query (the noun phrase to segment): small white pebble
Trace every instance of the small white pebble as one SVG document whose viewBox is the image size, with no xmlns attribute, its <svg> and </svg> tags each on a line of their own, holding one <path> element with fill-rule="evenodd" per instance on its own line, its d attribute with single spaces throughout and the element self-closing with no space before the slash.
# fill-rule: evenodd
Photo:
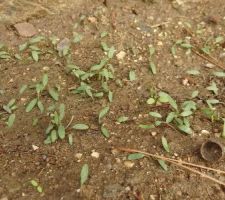
<svg viewBox="0 0 225 200">
<path fill-rule="evenodd" d="M 77 159 L 81 159 L 82 155 L 82 153 L 76 153 L 75 156 Z"/>
<path fill-rule="evenodd" d="M 201 133 L 204 134 L 209 134 L 209 131 L 207 130 L 201 130 Z"/>
<path fill-rule="evenodd" d="M 99 155 L 101 155 L 97 152 L 93 152 L 92 151 L 91 156 L 95 158 L 99 158 Z"/>
<path fill-rule="evenodd" d="M 38 148 L 39 150 L 39 147 L 35 145 L 32 145 L 33 150 L 36 151 Z"/>
<path fill-rule="evenodd" d="M 126 57 L 126 52 L 122 51 L 120 51 L 116 56 L 118 60 L 120 60 L 124 59 L 125 55 Z"/>
<path fill-rule="evenodd" d="M 157 132 L 151 132 L 151 133 L 152 136 L 156 136 L 157 134 Z"/>
<path fill-rule="evenodd" d="M 124 162 L 125 167 L 130 168 L 132 168 L 133 167 L 135 163 L 131 161 L 127 161 L 129 160 L 125 161 Z"/>
</svg>

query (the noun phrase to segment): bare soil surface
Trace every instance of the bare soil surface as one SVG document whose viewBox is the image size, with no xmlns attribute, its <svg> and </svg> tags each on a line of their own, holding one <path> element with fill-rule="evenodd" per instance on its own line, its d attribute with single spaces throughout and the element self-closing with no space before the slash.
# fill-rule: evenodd
<svg viewBox="0 0 225 200">
<path fill-rule="evenodd" d="M 10 59 L 0 59 L 0 200 L 30 199 L 63 200 L 118 200 L 176 200 L 186 199 L 195 200 L 218 200 L 225 199 L 224 187 L 188 171 L 168 163 L 168 171 L 163 170 L 157 161 L 147 157 L 135 160 L 128 160 L 128 153 L 114 150 L 113 147 L 133 148 L 218 169 L 225 170 L 224 159 L 212 163 L 202 160 L 199 151 L 200 145 L 209 138 L 215 138 L 224 145 L 224 140 L 221 136 L 225 114 L 224 77 L 213 76 L 214 72 L 223 71 L 225 55 L 223 39 L 225 30 L 225 5 L 223 0 L 214 1 L 206 0 L 163 0 L 159 1 L 123 0 L 104 1 L 96 0 L 68 0 L 64 1 L 42 0 L 38 1 L 12 0 L 8 1 L 0 0 L 0 43 L 6 44 L 0 50 L 9 53 Z M 80 80 L 68 71 L 68 64 L 77 65 L 82 71 L 87 71 L 107 56 L 101 46 L 102 42 L 115 49 L 114 55 L 109 62 L 114 70 L 114 77 L 108 81 L 108 88 L 113 94 L 112 102 L 108 101 L 108 91 L 101 88 L 102 81 L 95 76 L 85 82 L 91 85 L 96 91 L 105 93 L 103 97 L 90 97 L 86 94 L 73 94 L 71 89 L 80 87 Z M 150 129 L 141 129 L 140 124 L 153 124 L 157 120 L 148 113 L 159 112 L 165 121 L 167 114 L 173 110 L 169 104 L 148 104 L 147 100 L 163 90 L 175 99 L 179 108 L 186 101 L 196 102 L 197 108 L 188 118 L 193 134 L 182 133 L 176 126 L 165 123 Z M 48 107 L 52 105 L 58 107 L 60 103 L 65 103 L 65 117 L 62 122 L 66 127 L 73 118 L 72 124 L 80 123 L 89 125 L 89 130 L 73 130 L 70 126 L 66 131 L 66 137 L 51 144 L 44 144 L 47 129 L 50 119 Z M 20 52 L 18 47 L 31 39 L 19 36 L 13 24 L 27 21 L 37 29 L 38 34 L 50 38 L 55 35 L 59 42 L 66 38 L 73 41 L 82 37 L 80 41 L 71 42 L 68 55 L 59 56 L 56 46 L 48 38 Z M 27 104 L 36 97 L 35 90 L 29 87 L 23 94 L 18 94 L 22 85 L 32 86 L 39 82 L 44 74 L 48 74 L 49 82 L 47 88 L 59 87 L 59 101 L 53 100 L 45 89 L 40 98 L 45 108 L 43 113 L 36 107 L 30 112 L 25 111 Z M 210 47 L 210 55 L 223 66 L 212 65 L 189 48 L 176 46 L 176 53 L 172 54 L 171 49 L 179 39 L 198 47 Z M 16 117 L 12 127 L 7 126 L 9 114 L 2 108 L 12 99 L 16 99 L 17 108 L 13 112 Z M 221 102 L 213 105 L 214 114 L 209 120 L 201 110 L 209 107 L 206 101 L 213 98 Z M 89 175 L 87 180 L 81 187 L 80 182 L 81 167 L 86 163 L 89 167 Z M 108 105 L 110 109 L 108 113 L 99 123 L 99 112 Z M 163 135 L 167 139 L 170 149 L 169 154 L 164 150 L 161 139 Z M 30 180 L 36 180 L 44 190 L 40 193 L 31 185 Z M 207 172 L 218 180 L 225 182 L 225 176 Z M 108 129 L 110 137 L 105 137 L 101 132 L 102 125 Z M 37 62 L 31 56 L 32 49 L 40 54 Z M 150 71 L 149 62 L 154 62 L 156 69 L 155 75 Z M 121 115 L 129 119 L 121 123 L 116 122 Z M 186 72 L 194 69 L 199 71 L 197 76 Z M 150 59 L 149 46 L 156 50 Z M 68 135 L 72 135 L 73 145 L 68 143 Z M 216 90 L 207 88 L 214 83 L 216 84 Z M 192 98 L 193 91 L 199 91 L 198 96 Z M 184 31 L 185 27 L 192 31 L 192 35 Z M 128 75 L 135 71 L 135 78 Z M 99 157 L 93 156 L 93 152 L 99 153 Z"/>
</svg>

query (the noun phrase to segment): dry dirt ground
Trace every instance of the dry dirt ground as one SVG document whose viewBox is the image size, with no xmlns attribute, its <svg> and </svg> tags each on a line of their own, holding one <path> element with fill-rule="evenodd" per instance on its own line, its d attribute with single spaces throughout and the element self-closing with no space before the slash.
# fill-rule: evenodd
<svg viewBox="0 0 225 200">
<path fill-rule="evenodd" d="M 45 1 L 8 1 L 0 0 L 0 43 L 6 44 L 0 50 L 9 52 L 11 59 L 0 59 L 0 200 L 30 199 L 63 200 L 112 200 L 166 200 L 185 199 L 196 200 L 225 199 L 224 187 L 178 167 L 168 164 L 168 171 L 163 170 L 157 161 L 146 157 L 128 162 L 127 153 L 113 150 L 112 147 L 122 147 L 133 148 L 219 169 L 225 170 L 224 160 L 212 163 L 204 162 L 199 153 L 200 144 L 209 138 L 217 138 L 222 144 L 224 139 L 219 136 L 223 130 L 224 104 L 224 78 L 214 76 L 212 72 L 223 71 L 192 51 L 177 46 L 176 54 L 171 54 L 171 48 L 178 39 L 188 40 L 201 48 L 208 39 L 212 56 L 223 64 L 224 60 L 223 42 L 219 40 L 224 36 L 225 26 L 225 5 L 223 0 L 214 1 L 206 0 L 152 0 L 111 0 Z M 79 87 L 79 79 L 67 72 L 67 64 L 71 63 L 86 71 L 106 56 L 101 46 L 102 41 L 110 47 L 114 46 L 116 51 L 110 62 L 114 70 L 114 78 L 107 82 L 114 99 L 109 103 L 107 91 L 102 98 L 91 98 L 84 94 L 73 94 L 69 88 Z M 188 118 L 192 131 L 190 135 L 164 124 L 152 129 L 141 129 L 139 124 L 154 124 L 154 118 L 148 115 L 149 111 L 162 113 L 164 120 L 171 107 L 167 104 L 158 105 L 146 103 L 152 93 L 156 94 L 161 91 L 166 92 L 176 100 L 178 105 L 187 100 L 193 100 L 197 105 L 197 110 Z M 40 49 L 39 59 L 36 63 L 30 56 L 30 49 L 20 52 L 18 46 L 30 40 L 19 35 L 12 25 L 25 21 L 33 24 L 38 31 L 38 35 L 43 35 L 47 38 L 55 36 L 61 40 L 65 38 L 73 40 L 74 36 L 83 36 L 80 42 L 71 43 L 68 55 L 60 57 L 49 40 L 36 44 Z M 89 130 L 81 131 L 68 128 L 66 138 L 50 144 L 43 144 L 46 137 L 45 131 L 50 121 L 48 106 L 64 103 L 66 108 L 63 124 L 67 125 L 73 116 L 73 123 L 84 123 L 89 126 Z M 48 74 L 49 80 L 48 87 L 53 87 L 57 85 L 60 89 L 58 102 L 54 101 L 45 90 L 40 97 L 46 109 L 42 114 L 36 106 L 31 112 L 25 112 L 25 107 L 35 96 L 35 92 L 31 87 L 19 96 L 19 90 L 23 84 L 33 85 L 41 79 L 44 74 Z M 221 103 L 213 105 L 221 117 L 217 120 L 211 120 L 202 114 L 202 108 L 209 107 L 205 102 L 209 99 L 217 99 Z M 10 129 L 6 124 L 9 114 L 2 108 L 12 99 L 16 99 L 17 108 L 13 112 L 16 117 L 14 123 Z M 99 111 L 108 104 L 110 111 L 101 121 L 111 134 L 107 139 L 101 132 L 101 125 L 98 120 Z M 89 175 L 86 182 L 80 187 L 80 172 L 84 164 L 89 165 Z M 101 90 L 101 82 L 95 77 L 86 82 L 99 91 Z M 166 138 L 170 147 L 169 154 L 164 150 L 161 141 L 162 135 Z M 39 192 L 31 185 L 30 180 L 36 180 L 44 190 Z M 149 67 L 149 60 L 155 63 L 157 73 L 153 75 Z M 207 89 L 214 81 L 218 90 L 215 94 Z M 225 181 L 224 175 L 208 173 L 221 181 Z M 125 116 L 129 119 L 122 123 L 116 123 L 119 116 Z M 149 45 L 155 49 L 155 54 L 149 59 Z M 195 76 L 186 72 L 192 69 L 198 70 L 199 74 Z M 183 31 L 185 26 L 194 33 L 192 37 Z M 191 95 L 194 90 L 199 90 L 198 96 L 192 99 Z M 68 135 L 72 135 L 73 145 L 68 144 Z M 132 81 L 133 76 L 129 77 L 130 71 L 135 72 L 136 78 Z M 21 60 L 14 57 L 15 53 L 21 55 Z M 99 157 L 92 156 L 95 151 Z M 37 124 L 32 123 L 38 119 Z M 104 32 L 108 33 L 105 37 Z"/>
</svg>

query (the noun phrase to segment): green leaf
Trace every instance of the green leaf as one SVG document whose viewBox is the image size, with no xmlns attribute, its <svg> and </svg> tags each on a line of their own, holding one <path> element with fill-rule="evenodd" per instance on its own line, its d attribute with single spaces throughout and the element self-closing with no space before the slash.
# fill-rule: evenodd
<svg viewBox="0 0 225 200">
<path fill-rule="evenodd" d="M 180 112 L 180 116 L 185 117 L 189 116 L 193 114 L 193 112 L 189 110 L 185 110 L 187 111 L 183 111 L 181 114 Z"/>
<path fill-rule="evenodd" d="M 50 134 L 52 144 L 53 143 L 58 139 L 57 131 L 56 130 L 52 130 Z"/>
<path fill-rule="evenodd" d="M 145 155 L 141 153 L 133 153 L 128 155 L 128 160 L 135 160 L 140 159 L 144 157 L 145 157 Z"/>
<path fill-rule="evenodd" d="M 10 109 L 7 105 L 3 105 L 3 109 L 8 113 L 12 113 L 11 107 Z"/>
<path fill-rule="evenodd" d="M 163 135 L 161 139 L 163 147 L 165 150 L 166 151 L 169 153 L 170 152 L 169 145 L 166 138 L 165 138 Z"/>
<path fill-rule="evenodd" d="M 38 185 L 37 181 L 33 180 L 30 181 L 30 182 L 33 187 L 37 187 Z"/>
<path fill-rule="evenodd" d="M 192 134 L 192 130 L 189 126 L 185 125 L 178 125 L 178 129 L 187 134 Z"/>
<path fill-rule="evenodd" d="M 214 82 L 213 81 L 209 87 L 207 87 L 207 90 L 211 91 L 216 95 L 218 95 L 218 91 L 219 89 L 217 87 L 216 83 Z"/>
<path fill-rule="evenodd" d="M 45 37 L 40 35 L 38 36 L 36 36 L 30 39 L 29 43 L 30 41 L 30 45 L 31 44 L 37 43 L 43 40 L 44 38 L 45 40 Z"/>
<path fill-rule="evenodd" d="M 143 129 L 151 129 L 156 127 L 153 125 L 148 125 L 140 124 L 139 127 Z"/>
<path fill-rule="evenodd" d="M 221 137 L 225 138 L 225 119 L 223 119 L 223 133 L 222 131 Z"/>
<path fill-rule="evenodd" d="M 156 67 L 154 63 L 152 62 L 150 62 L 149 66 L 152 73 L 153 74 L 155 75 L 157 72 L 156 71 Z"/>
<path fill-rule="evenodd" d="M 89 168 L 87 164 L 84 164 L 82 167 L 80 175 L 80 184 L 82 185 L 87 181 L 89 174 Z"/>
<path fill-rule="evenodd" d="M 111 47 L 110 48 L 108 52 L 108 58 L 111 58 L 109 59 L 113 58 L 113 56 L 115 52 L 115 48 L 113 46 Z"/>
<path fill-rule="evenodd" d="M 171 52 L 174 57 L 176 54 L 176 46 L 175 45 L 171 47 Z"/>
<path fill-rule="evenodd" d="M 31 52 L 33 60 L 36 62 L 40 61 L 39 60 L 39 52 L 37 51 L 33 51 Z"/>
<path fill-rule="evenodd" d="M 44 74 L 42 78 L 42 83 L 44 88 L 47 84 L 48 82 L 48 75 L 46 74 Z"/>
<path fill-rule="evenodd" d="M 108 34 L 108 32 L 104 31 L 102 32 L 101 33 L 101 38 L 106 37 Z"/>
<path fill-rule="evenodd" d="M 200 91 L 197 90 L 193 91 L 191 96 L 192 98 L 196 98 L 199 94 L 199 92 Z"/>
<path fill-rule="evenodd" d="M 31 110 L 35 107 L 36 103 L 37 105 L 38 99 L 36 98 L 31 101 L 30 102 L 26 107 L 26 110 L 24 111 L 28 112 L 33 111 Z"/>
<path fill-rule="evenodd" d="M 157 121 L 159 120 L 155 121 L 155 126 L 160 126 L 162 123 L 162 121 Z"/>
<path fill-rule="evenodd" d="M 50 96 L 56 101 L 60 100 L 59 99 L 59 95 L 57 90 L 53 88 L 50 88 L 49 91 Z"/>
<path fill-rule="evenodd" d="M 19 93 L 20 95 L 24 93 L 28 86 L 26 85 L 22 85 L 19 91 Z"/>
<path fill-rule="evenodd" d="M 58 130 L 58 135 L 60 139 L 64 139 L 65 137 L 65 127 L 63 125 L 59 125 Z"/>
<path fill-rule="evenodd" d="M 181 47 L 189 49 L 193 47 L 191 44 L 185 43 L 183 43 L 179 45 L 181 46 Z"/>
<path fill-rule="evenodd" d="M 220 43 L 225 39 L 221 36 L 217 36 L 219 37 L 216 37 L 215 42 L 216 43 Z"/>
<path fill-rule="evenodd" d="M 135 71 L 130 71 L 129 74 L 129 80 L 132 81 L 136 80 L 136 76 Z"/>
<path fill-rule="evenodd" d="M 168 167 L 164 160 L 160 160 L 159 158 L 158 162 L 162 168 L 163 170 L 168 171 Z"/>
<path fill-rule="evenodd" d="M 216 72 L 213 72 L 213 76 L 214 75 L 221 78 L 225 77 L 225 72 L 221 71 L 219 72 L 220 71 Z"/>
<path fill-rule="evenodd" d="M 109 102 L 112 102 L 113 100 L 113 92 L 109 91 L 108 96 Z"/>
<path fill-rule="evenodd" d="M 108 45 L 104 42 L 101 42 L 102 49 L 105 51 L 108 51 L 109 49 Z"/>
<path fill-rule="evenodd" d="M 176 116 L 176 113 L 175 112 L 171 112 L 167 115 L 166 122 L 167 123 L 169 123 L 173 121 Z"/>
<path fill-rule="evenodd" d="M 18 60 L 22 60 L 22 58 L 19 54 L 15 54 L 14 57 Z"/>
<path fill-rule="evenodd" d="M 155 103 L 155 99 L 154 98 L 150 98 L 146 101 L 148 102 L 146 103 L 150 105 Z"/>
<path fill-rule="evenodd" d="M 89 126 L 85 124 L 75 124 L 72 128 L 76 130 L 85 130 L 89 129 Z"/>
<path fill-rule="evenodd" d="M 192 70 L 188 70 L 187 73 L 191 75 L 199 75 L 200 74 L 199 70 L 193 69 Z"/>
<path fill-rule="evenodd" d="M 11 99 L 7 105 L 7 107 L 11 108 L 12 109 L 11 107 L 15 104 L 16 100 L 15 99 Z"/>
<path fill-rule="evenodd" d="M 154 55 L 155 53 L 155 48 L 151 46 L 150 45 L 149 50 L 150 56 Z"/>
<path fill-rule="evenodd" d="M 157 112 L 149 112 L 149 115 L 156 118 L 162 118 L 161 114 Z"/>
<path fill-rule="evenodd" d="M 60 104 L 59 109 L 59 119 L 60 121 L 64 118 L 65 114 L 65 105 L 64 104 Z"/>
<path fill-rule="evenodd" d="M 68 141 L 70 145 L 73 145 L 73 136 L 74 135 L 70 134 L 68 136 Z"/>
<path fill-rule="evenodd" d="M 51 141 L 51 137 L 49 136 L 44 140 L 44 144 L 51 144 L 52 142 Z"/>
<path fill-rule="evenodd" d="M 44 106 L 40 100 L 37 102 L 37 105 L 39 109 L 41 112 L 42 114 L 44 111 Z"/>
<path fill-rule="evenodd" d="M 100 112 L 99 115 L 99 124 L 101 120 L 104 116 L 105 118 L 105 116 L 109 111 L 109 106 L 104 107 Z"/>
<path fill-rule="evenodd" d="M 8 119 L 8 120 L 7 124 L 9 128 L 13 126 L 16 116 L 15 114 L 11 114 Z"/>
<path fill-rule="evenodd" d="M 43 188 L 40 186 L 38 186 L 37 189 L 38 192 L 41 193 L 43 192 Z"/>
<path fill-rule="evenodd" d="M 101 128 L 101 132 L 103 135 L 104 136 L 107 138 L 111 137 L 110 136 L 109 132 L 102 124 Z"/>
<path fill-rule="evenodd" d="M 26 43 L 19 45 L 19 51 L 23 51 L 27 48 L 28 44 L 27 41 Z"/>
<path fill-rule="evenodd" d="M 117 121 L 118 123 L 122 123 L 127 121 L 129 118 L 125 116 L 122 116 L 118 118 Z"/>
</svg>

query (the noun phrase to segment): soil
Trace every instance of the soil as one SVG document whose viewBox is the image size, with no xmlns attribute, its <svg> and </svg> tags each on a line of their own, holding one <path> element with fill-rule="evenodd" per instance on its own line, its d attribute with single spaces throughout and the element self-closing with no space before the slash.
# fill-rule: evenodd
<svg viewBox="0 0 225 200">
<path fill-rule="evenodd" d="M 176 158 L 218 169 L 225 170 L 224 159 L 214 163 L 209 163 L 201 158 L 199 151 L 200 145 L 209 138 L 216 138 L 224 145 L 224 140 L 220 136 L 224 124 L 219 121 L 212 121 L 202 115 L 200 108 L 190 119 L 193 135 L 186 135 L 167 126 L 159 126 L 153 129 L 145 130 L 140 128 L 138 124 L 150 124 L 155 121 L 147 114 L 151 111 L 159 112 L 164 116 L 168 111 L 167 107 L 150 105 L 146 103 L 152 89 L 169 93 L 179 104 L 191 98 L 192 91 L 196 90 L 200 92 L 199 97 L 194 100 L 200 107 L 206 107 L 205 100 L 216 97 L 221 103 L 225 101 L 223 93 L 225 84 L 224 79 L 213 76 L 213 72 L 222 70 L 216 67 L 210 68 L 204 67 L 208 62 L 192 52 L 188 54 L 182 49 L 177 49 L 176 57 L 171 54 L 171 48 L 176 41 L 187 36 L 182 27 L 190 23 L 192 31 L 203 30 L 202 34 L 194 36 L 201 42 L 210 37 L 224 36 L 225 26 L 225 6 L 224 1 L 196 0 L 163 1 L 119 0 L 110 1 L 92 0 L 63 1 L 43 0 L 30 2 L 22 0 L 12 0 L 8 1 L 0 0 L 0 43 L 4 43 L 11 55 L 18 53 L 18 46 L 29 39 L 20 37 L 13 27 L 15 23 L 26 21 L 34 25 L 40 34 L 49 37 L 55 35 L 61 40 L 65 38 L 73 39 L 73 32 L 77 32 L 83 36 L 82 42 L 71 45 L 71 62 L 85 70 L 89 68 L 100 61 L 104 55 L 101 46 L 102 41 L 116 48 L 116 54 L 122 51 L 127 52 L 123 60 L 114 56 L 111 63 L 115 70 L 115 78 L 121 80 L 122 88 L 114 81 L 110 81 L 109 87 L 115 96 L 110 104 L 110 111 L 103 120 L 105 126 L 110 131 L 110 138 L 106 138 L 102 135 L 98 121 L 98 113 L 104 106 L 109 105 L 107 97 L 93 99 L 79 94 L 72 94 L 69 88 L 79 85 L 79 81 L 66 72 L 67 61 L 66 57 L 59 57 L 51 44 L 41 43 L 41 49 L 45 52 L 40 57 L 39 62 L 34 62 L 26 51 L 22 54 L 23 60 L 12 59 L 6 60 L 0 59 L 0 90 L 4 92 L 0 97 L 0 107 L 6 104 L 13 98 L 17 99 L 16 119 L 12 127 L 8 128 L 5 122 L 8 115 L 0 115 L 0 200 L 23 199 L 69 200 L 73 199 L 86 200 L 123 200 L 127 199 L 134 200 L 173 200 L 187 199 L 196 200 L 225 199 L 224 187 L 178 167 L 169 164 L 169 171 L 164 171 L 155 160 L 145 157 L 141 159 L 127 162 L 127 153 L 112 150 L 112 147 L 126 147 Z M 66 106 L 66 115 L 63 122 L 67 125 L 73 115 L 73 123 L 84 123 L 90 126 L 89 130 L 85 131 L 68 130 L 67 134 L 73 134 L 73 145 L 69 145 L 67 138 L 48 145 L 44 145 L 45 131 L 49 122 L 49 114 L 41 114 L 36 107 L 30 113 L 25 112 L 25 105 L 36 96 L 32 88 L 19 95 L 19 89 L 24 84 L 32 85 L 40 79 L 47 70 L 50 86 L 60 85 L 60 98 L 56 105 L 63 102 Z M 155 46 L 156 52 L 153 58 L 158 72 L 154 76 L 149 69 L 149 45 Z M 80 187 L 80 170 L 85 163 L 89 165 L 89 176 L 84 185 Z M 222 46 L 218 45 L 211 54 L 224 62 Z M 170 153 L 166 153 L 162 146 L 161 139 L 162 135 L 166 137 L 170 146 Z M 213 80 L 219 89 L 218 96 L 206 89 Z M 30 184 L 30 180 L 36 180 L 43 188 L 44 192 L 40 193 Z M 44 93 L 42 99 L 46 107 L 52 104 L 52 99 Z M 186 71 L 194 68 L 200 70 L 200 76 L 190 76 Z M 222 117 L 225 113 L 223 104 L 215 105 Z M 128 121 L 120 124 L 116 122 L 119 116 L 129 117 Z M 130 82 L 129 75 L 130 70 L 135 70 L 136 80 Z M 224 176 L 210 173 L 220 181 L 225 181 Z M 35 117 L 39 119 L 37 125 L 33 127 L 32 122 Z M 101 155 L 97 159 L 91 155 L 95 151 Z M 109 34 L 101 39 L 100 35 L 104 30 Z M 94 87 L 99 87 L 97 79 Z M 46 53 L 49 49 L 54 53 Z M 83 155 L 80 159 L 78 152 Z M 36 150 L 32 146 L 38 146 Z M 73 26 L 78 23 L 77 27 Z"/>
</svg>

